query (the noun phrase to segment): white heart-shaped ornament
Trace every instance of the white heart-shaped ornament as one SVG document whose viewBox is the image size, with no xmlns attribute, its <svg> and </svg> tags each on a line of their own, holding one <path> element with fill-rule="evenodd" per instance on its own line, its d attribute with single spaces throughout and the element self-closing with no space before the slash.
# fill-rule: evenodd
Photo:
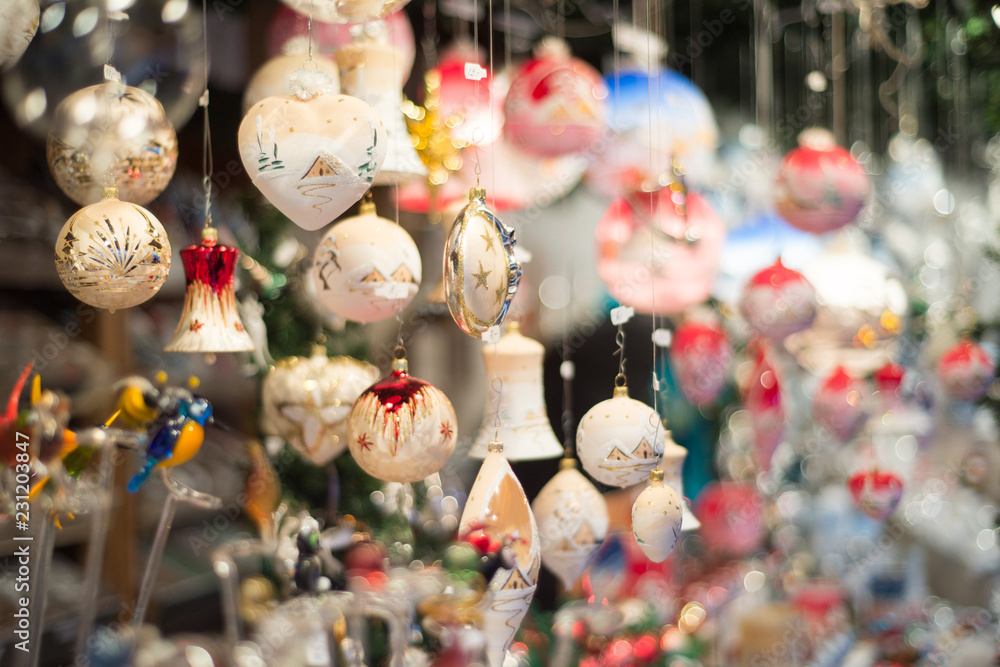
<svg viewBox="0 0 1000 667">
<path fill-rule="evenodd" d="M 386 152 L 385 130 L 375 111 L 362 100 L 346 95 L 319 94 L 305 101 L 294 96 L 269 96 L 250 109 L 241 124 L 238 139 L 241 158 L 254 184 L 271 203 L 296 224 L 308 230 L 317 230 L 327 225 L 358 201 L 369 190 L 383 163 Z"/>
</svg>

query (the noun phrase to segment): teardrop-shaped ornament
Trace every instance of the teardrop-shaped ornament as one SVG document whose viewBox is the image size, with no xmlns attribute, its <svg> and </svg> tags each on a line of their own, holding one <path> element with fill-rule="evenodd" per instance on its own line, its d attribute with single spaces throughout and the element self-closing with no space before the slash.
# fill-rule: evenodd
<svg viewBox="0 0 1000 667">
<path fill-rule="evenodd" d="M 651 561 L 659 563 L 665 560 L 673 550 L 680 535 L 682 526 L 682 501 L 672 487 L 664 483 L 663 470 L 656 469 L 650 472 L 650 483 L 637 497 L 632 510 L 632 525 L 635 538 L 642 551 Z"/>
</svg>

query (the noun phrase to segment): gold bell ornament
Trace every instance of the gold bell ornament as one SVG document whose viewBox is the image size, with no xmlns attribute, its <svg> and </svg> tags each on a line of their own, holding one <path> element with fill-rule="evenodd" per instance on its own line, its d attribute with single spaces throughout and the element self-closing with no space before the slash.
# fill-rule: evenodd
<svg viewBox="0 0 1000 667">
<path fill-rule="evenodd" d="M 664 471 L 658 468 L 651 471 L 649 475 L 649 484 L 637 497 L 632 510 L 632 524 L 634 537 L 647 558 L 656 563 L 664 561 L 674 549 L 682 528 L 683 514 L 681 498 L 673 488 L 664 482 Z"/>
<path fill-rule="evenodd" d="M 570 589 L 583 572 L 592 562 L 607 533 L 609 522 L 609 516 L 606 501 L 598 490 L 578 469 L 576 459 L 568 457 L 560 460 L 560 470 L 539 492 L 532 504 L 540 534 L 540 549 L 542 564 L 559 578 L 566 589 Z"/>
<path fill-rule="evenodd" d="M 186 247 L 180 251 L 185 271 L 187 285 L 184 305 L 180 321 L 171 340 L 164 349 L 168 352 L 182 352 L 205 353 L 250 351 L 255 349 L 254 343 L 246 331 L 239 316 L 234 288 L 234 277 L 239 251 L 235 248 L 217 244 L 217 230 L 210 226 L 203 228 L 201 244 Z"/>
<path fill-rule="evenodd" d="M 482 531 L 493 542 L 512 547 L 515 557 L 514 567 L 510 569 L 499 568 L 493 576 L 483 601 L 483 627 L 486 643 L 486 654 L 490 667 L 502 667 L 515 634 L 527 612 L 536 589 L 541 562 L 539 533 L 534 516 L 522 487 L 503 454 L 503 443 L 493 440 L 472 487 L 459 524 L 459 535 L 465 536 Z"/>
<path fill-rule="evenodd" d="M 489 442 L 494 439 L 505 442 L 505 455 L 508 460 L 534 460 L 555 458 L 562 455 L 563 448 L 550 426 L 544 401 L 543 371 L 542 364 L 545 346 L 521 333 L 519 323 L 512 320 L 505 335 L 494 345 L 484 347 L 482 353 L 488 378 L 498 377 L 502 382 L 504 402 L 487 401 L 482 424 L 469 453 L 472 458 L 482 459 L 487 455 Z"/>
</svg>

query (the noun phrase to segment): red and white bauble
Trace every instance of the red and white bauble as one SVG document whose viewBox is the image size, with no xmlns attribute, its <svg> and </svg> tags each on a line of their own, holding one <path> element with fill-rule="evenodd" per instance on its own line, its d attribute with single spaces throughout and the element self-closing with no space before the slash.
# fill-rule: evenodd
<svg viewBox="0 0 1000 667">
<path fill-rule="evenodd" d="M 812 323 L 818 311 L 816 291 L 810 282 L 799 272 L 784 266 L 779 258 L 773 265 L 762 270 L 753 276 L 744 289 L 740 306 L 741 312 L 753 332 L 774 341 L 781 341 L 790 334 L 807 329 Z"/>
<path fill-rule="evenodd" d="M 500 136 L 503 125 L 503 91 L 496 91 L 496 83 L 477 53 L 459 45 L 453 52 L 445 54 L 434 71 L 440 76 L 440 113 L 449 127 L 452 140 L 459 146 L 470 146 L 476 144 L 482 147 L 490 144 Z M 467 78 L 466 69 L 470 65 L 478 64 L 482 69 L 483 79 Z"/>
<path fill-rule="evenodd" d="M 880 470 L 875 468 L 854 473 L 848 480 L 848 487 L 857 506 L 867 515 L 878 520 L 884 520 L 890 517 L 899 504 L 903 494 L 904 486 L 902 479 L 893 472 Z"/>
<path fill-rule="evenodd" d="M 604 126 L 604 100 L 608 94 L 608 90 L 598 72 L 585 62 L 571 56 L 565 42 L 553 39 L 542 41 L 535 58 L 522 65 L 513 76 L 504 104 L 505 123 L 504 132 L 512 143 L 527 153 L 538 156 L 551 157 L 580 152 L 593 147 Z"/>
<path fill-rule="evenodd" d="M 847 441 L 854 437 L 866 421 L 867 413 L 864 399 L 866 390 L 862 382 L 848 373 L 845 368 L 838 366 L 819 384 L 813 402 L 813 415 L 815 420 L 841 441 Z"/>
<path fill-rule="evenodd" d="M 870 191 L 870 183 L 867 175 L 848 150 L 838 146 L 830 133 L 824 130 L 809 130 L 799 135 L 800 146 L 789 152 L 782 161 L 775 185 L 775 206 L 778 213 L 791 225 L 808 232 L 819 234 L 836 230 L 854 221 L 865 205 Z"/>
<path fill-rule="evenodd" d="M 406 358 L 394 360 L 392 374 L 368 388 L 355 402 L 348 418 L 348 445 L 352 455 L 362 469 L 369 474 L 384 481 L 405 483 L 419 481 L 440 470 L 454 451 L 457 438 L 457 419 L 450 401 L 439 389 L 430 384 L 409 375 Z"/>
<path fill-rule="evenodd" d="M 725 332 L 717 322 L 689 319 L 678 325 L 675 331 L 669 353 L 669 361 L 678 384 L 685 397 L 690 401 L 697 404 L 709 403 L 717 398 L 725 386 L 733 354 L 732 347 Z"/>
<path fill-rule="evenodd" d="M 979 344 L 967 339 L 963 340 L 949 348 L 940 358 L 937 365 L 937 376 L 944 392 L 951 399 L 961 401 L 975 401 L 985 396 L 995 377 L 994 361 L 990 354 Z"/>
<path fill-rule="evenodd" d="M 774 452 L 783 439 L 785 425 L 785 413 L 780 382 L 763 345 L 758 345 L 750 353 L 755 355 L 753 368 L 747 380 L 743 398 L 744 406 L 751 415 L 754 438 L 754 451 L 756 463 L 764 470 L 769 469 Z"/>
</svg>

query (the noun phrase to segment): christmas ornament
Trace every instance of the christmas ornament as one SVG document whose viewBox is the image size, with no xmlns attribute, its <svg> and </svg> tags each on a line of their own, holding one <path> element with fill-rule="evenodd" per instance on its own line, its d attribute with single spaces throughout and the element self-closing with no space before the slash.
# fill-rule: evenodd
<svg viewBox="0 0 1000 667">
<path fill-rule="evenodd" d="M 128 490 L 133 493 L 139 490 L 156 467 L 171 467 L 185 463 L 196 455 L 204 442 L 205 428 L 212 418 L 213 409 L 211 404 L 204 398 L 187 394 L 176 402 L 176 412 L 166 418 L 151 437 L 145 451 L 145 461 L 140 471 L 128 482 Z"/>
<path fill-rule="evenodd" d="M 365 390 L 354 404 L 348 417 L 348 445 L 355 460 L 369 474 L 384 481 L 401 482 L 416 482 L 440 470 L 453 452 L 457 438 L 457 420 L 450 401 L 439 389 L 428 383 L 410 376 L 405 351 L 398 348 L 391 375 Z"/>
<path fill-rule="evenodd" d="M 505 135 L 513 144 L 527 153 L 538 156 L 551 157 L 593 149 L 604 127 L 604 113 L 603 102 L 609 93 L 598 72 L 581 60 L 571 57 L 566 41 L 555 38 L 545 38 L 536 50 L 536 57 L 520 67 L 513 76 L 504 103 Z"/>
<path fill-rule="evenodd" d="M 656 469 L 649 472 L 649 484 L 639 495 L 632 508 L 632 523 L 633 535 L 645 555 L 652 561 L 658 563 L 664 561 L 674 549 L 682 527 L 682 509 L 680 497 L 672 487 L 663 483 L 664 475 L 662 470 Z"/>
<path fill-rule="evenodd" d="M 838 366 L 818 386 L 813 401 L 813 415 L 816 421 L 844 443 L 854 437 L 867 419 L 867 411 L 864 402 L 866 391 L 862 382 L 852 376 L 842 367 Z"/>
<path fill-rule="evenodd" d="M 764 523 L 764 510 L 762 498 L 753 483 L 728 482 L 711 482 L 702 489 L 695 502 L 694 510 L 701 523 L 699 533 L 709 551 L 730 554 L 738 557 L 751 554 L 758 550 L 767 535 L 767 529 Z"/>
<path fill-rule="evenodd" d="M 713 319 L 685 319 L 675 330 L 669 351 L 669 361 L 675 377 L 681 390 L 688 401 L 697 404 L 710 403 L 717 398 L 725 386 L 733 353 L 731 345 L 722 327 Z"/>
<path fill-rule="evenodd" d="M 161 224 L 149 211 L 135 204 L 119 201 L 117 187 L 105 187 L 104 200 L 84 207 L 67 220 L 59 234 L 55 247 L 55 261 L 59 276 L 69 292 L 85 303 L 112 311 L 137 305 L 146 301 L 159 291 L 169 272 L 171 257 L 169 241 Z"/>
<path fill-rule="evenodd" d="M 596 229 L 597 272 L 612 298 L 622 304 L 632 306 L 636 311 L 661 315 L 677 314 L 709 297 L 725 231 L 724 225 L 704 198 L 697 194 L 687 193 L 679 180 L 653 194 L 638 194 L 616 200 L 606 211 Z"/>
<path fill-rule="evenodd" d="M 178 152 L 176 133 L 159 102 L 150 94 L 138 88 L 123 85 L 116 80 L 81 89 L 66 98 L 56 108 L 47 142 L 47 159 L 53 178 L 66 195 L 82 206 L 93 203 L 101 198 L 104 186 L 113 177 L 121 199 L 139 204 L 146 204 L 158 196 L 167 186 L 175 171 Z"/>
<path fill-rule="evenodd" d="M 779 258 L 773 265 L 760 271 L 751 278 L 744 289 L 740 306 L 741 312 L 754 333 L 775 341 L 780 341 L 789 335 L 807 328 L 812 324 L 817 312 L 816 292 L 811 283 L 800 273 L 784 266 Z"/>
<path fill-rule="evenodd" d="M 673 440 L 671 432 L 667 430 L 664 435 L 664 446 L 658 467 L 664 474 L 663 482 L 674 490 L 682 502 L 683 528 L 685 532 L 696 530 L 700 527 L 700 523 L 691 510 L 687 499 L 684 494 L 682 471 L 688 453 L 687 449 L 679 445 Z"/>
<path fill-rule="evenodd" d="M 395 12 L 407 4 L 410 0 L 281 0 L 289 7 L 302 15 L 311 17 L 317 21 L 328 23 L 364 23 L 385 17 Z"/>
<path fill-rule="evenodd" d="M 793 226 L 808 232 L 819 234 L 835 230 L 853 222 L 864 207 L 869 194 L 870 186 L 867 175 L 846 149 L 837 146 L 832 134 L 824 130 L 805 130 L 799 137 L 799 147 L 789 152 L 782 161 L 775 183 L 775 206 L 778 213 Z"/>
<path fill-rule="evenodd" d="M 238 140 L 242 161 L 255 185 L 269 201 L 294 222 L 308 231 L 319 229 L 338 217 L 368 191 L 379 171 L 386 152 L 385 131 L 375 112 L 365 102 L 345 95 L 323 94 L 331 84 L 320 72 L 300 70 L 292 78 L 291 85 L 294 95 L 269 97 L 254 106 L 241 122 Z"/>
<path fill-rule="evenodd" d="M 540 541 L 537 525 L 521 485 L 503 455 L 503 445 L 495 440 L 491 445 L 470 492 L 460 523 L 459 535 L 481 531 L 491 540 L 512 548 L 515 556 L 514 568 L 498 569 L 490 580 L 488 593 L 484 598 L 483 625 L 486 641 L 486 653 L 490 667 L 501 667 L 516 632 L 527 611 L 536 588 L 540 566 Z"/>
<path fill-rule="evenodd" d="M 330 59 L 320 55 L 313 55 L 310 60 L 304 63 L 306 54 L 293 53 L 273 57 L 263 64 L 252 76 L 245 90 L 243 100 L 243 109 L 245 114 L 254 106 L 269 97 L 291 95 L 290 79 L 299 69 L 312 68 L 327 75 L 330 81 L 328 94 L 337 94 L 341 90 L 339 69 L 337 63 Z"/>
<path fill-rule="evenodd" d="M 636 400 L 629 398 L 624 376 L 620 376 L 616 381 L 613 397 L 595 405 L 581 418 L 576 435 L 577 453 L 584 468 L 591 477 L 604 484 L 619 487 L 627 487 L 641 482 L 655 466 L 657 458 L 664 451 L 665 435 L 659 416 L 648 406 Z"/>
<path fill-rule="evenodd" d="M 416 244 L 405 230 L 393 221 L 378 216 L 372 201 L 364 201 L 358 216 L 347 218 L 333 226 L 321 239 L 315 251 L 312 273 L 317 298 L 323 307 L 344 318 L 363 323 L 368 323 L 392 317 L 409 303 L 417 293 L 422 276 L 422 264 Z"/>
<path fill-rule="evenodd" d="M 168 352 L 198 352 L 205 353 L 250 351 L 255 348 L 239 317 L 234 288 L 234 277 L 239 251 L 235 248 L 217 244 L 217 230 L 209 226 L 202 231 L 202 244 L 189 246 L 181 250 L 187 284 L 184 306 L 180 320 L 171 340 L 163 349 Z"/>
<path fill-rule="evenodd" d="M 565 458 L 560 461 L 560 470 L 540 491 L 532 503 L 532 510 L 535 516 L 539 532 L 542 564 L 561 580 L 565 589 L 569 590 L 592 561 L 607 533 L 609 521 L 607 503 L 595 486 L 578 470 L 575 459 Z"/>
<path fill-rule="evenodd" d="M 507 459 L 516 461 L 555 458 L 562 455 L 563 448 L 550 426 L 544 401 L 543 370 L 544 345 L 521 334 L 519 323 L 511 322 L 505 335 L 495 345 L 482 348 L 482 354 L 486 369 L 486 376 L 490 378 L 498 377 L 502 383 L 501 405 L 487 397 L 482 424 L 468 455 L 482 460 L 487 455 L 489 442 L 497 438 L 504 442 L 504 454 Z"/>
<path fill-rule="evenodd" d="M 888 471 L 881 471 L 875 468 L 868 470 L 860 471 L 851 476 L 848 481 L 848 487 L 857 506 L 866 514 L 876 520 L 886 520 L 892 515 L 901 500 L 904 486 L 902 481 L 895 473 Z"/>
<path fill-rule="evenodd" d="M 770 361 L 765 345 L 759 342 L 748 346 L 748 353 L 753 357 L 753 367 L 748 376 L 743 396 L 743 404 L 751 415 L 754 438 L 754 451 L 756 463 L 764 470 L 768 470 L 775 450 L 782 440 L 785 426 L 785 414 L 780 383 L 777 375 Z"/>
<path fill-rule="evenodd" d="M 0 63 L 0 67 L 8 67 L 16 63 L 25 50 L 37 31 L 39 20 L 39 5 L 38 0 L 11 0 L 0 7 Z"/>
<path fill-rule="evenodd" d="M 273 540 L 275 535 L 275 513 L 281 500 L 281 484 L 265 449 L 259 442 L 251 441 L 248 445 L 249 466 L 244 489 L 244 510 L 258 528 L 258 535 L 263 540 Z"/>
<path fill-rule="evenodd" d="M 472 188 L 469 193 L 469 202 L 458 215 L 445 244 L 443 272 L 446 298 L 452 317 L 464 332 L 476 338 L 481 338 L 484 332 L 503 323 L 521 277 L 521 267 L 514 257 L 515 234 L 513 229 L 506 227 L 486 205 L 484 188 Z"/>
<path fill-rule="evenodd" d="M 402 54 L 394 45 L 382 43 L 363 35 L 337 52 L 337 61 L 343 72 L 343 82 L 345 91 L 371 105 L 381 120 L 385 130 L 386 154 L 374 183 L 378 185 L 397 184 L 427 176 L 427 169 L 418 157 L 406 126 L 402 109 L 403 98 L 399 83 Z"/>
<path fill-rule="evenodd" d="M 943 391 L 949 398 L 959 401 L 976 401 L 985 396 L 995 376 L 993 359 L 981 345 L 968 339 L 963 339 L 945 351 L 939 359 L 937 365 L 937 375 Z"/>
<path fill-rule="evenodd" d="M 316 466 L 324 466 L 347 448 L 347 418 L 353 404 L 365 389 L 377 381 L 379 376 L 377 368 L 367 363 L 343 356 L 328 358 L 324 346 L 316 345 L 310 357 L 295 357 L 279 360 L 265 379 L 262 386 L 262 403 L 265 417 L 273 430 L 290 444 L 300 455 Z"/>
<path fill-rule="evenodd" d="M 491 74 L 479 51 L 471 44 L 461 43 L 442 54 L 439 64 L 432 70 L 440 82 L 439 95 L 439 111 L 450 130 L 450 136 L 457 146 L 464 147 L 476 145 L 482 148 L 491 144 L 500 137 L 504 123 L 503 108 L 504 92 Z M 466 77 L 467 65 L 480 67 L 476 77 Z"/>
</svg>

